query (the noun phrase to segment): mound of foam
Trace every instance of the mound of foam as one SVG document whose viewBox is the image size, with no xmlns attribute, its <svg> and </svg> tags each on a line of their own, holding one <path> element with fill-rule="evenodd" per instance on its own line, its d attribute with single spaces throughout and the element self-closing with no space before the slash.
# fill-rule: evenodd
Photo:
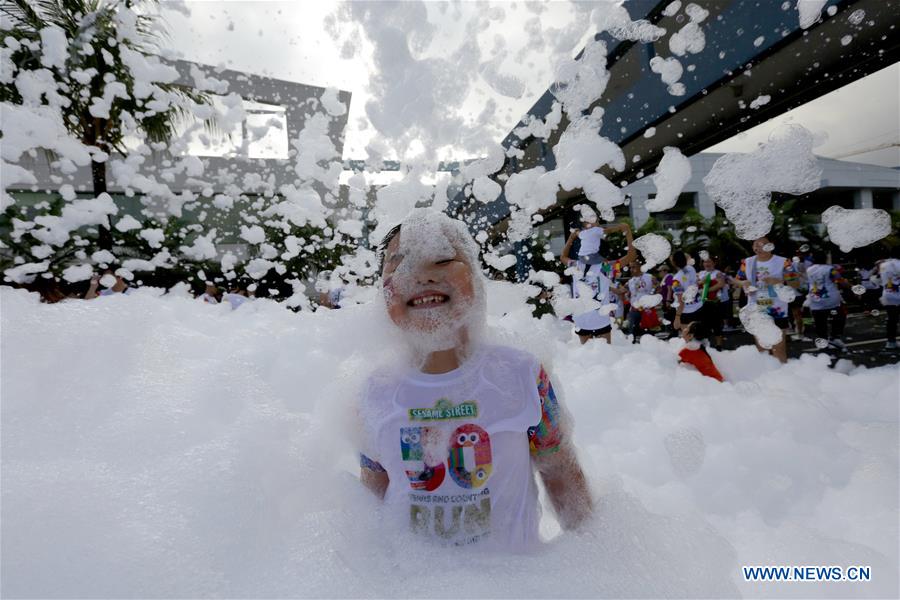
<svg viewBox="0 0 900 600">
<path fill-rule="evenodd" d="M 293 313 L 265 299 L 246 303 L 237 310 L 143 291 L 130 295 L 41 306 L 35 296 L 2 288 L 3 367 L 2 390 L 2 594 L 7 597 L 388 597 L 680 597 L 897 595 L 897 368 L 830 370 L 827 359 L 807 356 L 784 367 L 751 347 L 711 355 L 729 382 L 722 384 L 676 364 L 679 339 L 666 344 L 647 335 L 635 346 L 615 331 L 613 347 L 596 341 L 581 347 L 565 322 L 531 319 L 516 285 L 488 286 L 489 322 L 497 340 L 521 338 L 530 350 L 556 359 L 553 378 L 575 421 L 575 441 L 598 501 L 596 518 L 580 533 L 561 535 L 548 509 L 541 527 L 551 540 L 538 555 L 513 556 L 424 548 L 404 535 L 406 525 L 382 518 L 379 505 L 357 482 L 351 400 L 361 377 L 382 360 L 401 360 L 402 354 L 374 303 L 333 311 Z M 870 564 L 874 580 L 865 584 L 749 584 L 739 574 L 741 564 Z"/>
</svg>

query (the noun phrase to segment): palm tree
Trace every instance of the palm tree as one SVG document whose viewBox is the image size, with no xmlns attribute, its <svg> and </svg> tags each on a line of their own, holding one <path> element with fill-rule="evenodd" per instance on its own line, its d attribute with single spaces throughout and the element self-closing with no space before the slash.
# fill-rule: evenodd
<svg viewBox="0 0 900 600">
<path fill-rule="evenodd" d="M 59 28 L 66 35 L 68 47 L 64 67 L 49 67 L 58 88 L 70 102 L 60 108 L 66 128 L 85 145 L 95 147 L 107 155 L 114 151 L 125 154 L 124 139 L 129 132 L 128 123 L 144 134 L 149 142 L 167 142 L 173 137 L 178 119 L 185 114 L 187 101 L 203 104 L 210 102 L 206 94 L 175 83 L 151 82 L 149 89 L 154 93 L 146 94 L 146 82 L 137 78 L 123 58 L 123 48 L 146 57 L 152 55 L 164 33 L 153 16 L 133 12 L 132 8 L 141 1 L 129 0 L 0 0 L 0 10 L 8 19 L 13 28 L 7 33 L 22 44 L 12 54 L 12 62 L 18 70 L 48 69 L 42 62 L 41 31 L 49 27 Z M 107 192 L 106 161 L 96 154 L 91 164 L 94 195 Z M 103 97 L 107 84 L 110 80 L 123 84 L 126 93 L 113 97 L 106 112 L 91 109 L 95 99 Z M 0 100 L 21 104 L 22 100 L 14 81 L 0 84 Z M 111 231 L 106 227 L 100 227 L 99 243 L 101 248 L 110 249 L 112 245 Z M 135 25 L 126 32 L 121 25 L 123 15 Z M 145 88 L 136 93 L 135 83 Z M 168 99 L 161 107 L 160 97 Z"/>
</svg>

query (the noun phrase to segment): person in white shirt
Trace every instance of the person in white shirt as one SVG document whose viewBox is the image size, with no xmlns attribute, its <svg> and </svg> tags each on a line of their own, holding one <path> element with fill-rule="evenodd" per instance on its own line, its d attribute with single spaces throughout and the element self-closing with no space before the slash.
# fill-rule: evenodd
<svg viewBox="0 0 900 600">
<path fill-rule="evenodd" d="M 315 286 L 316 290 L 319 294 L 319 305 L 331 309 L 339 309 L 341 306 L 341 301 L 344 295 L 345 289 L 345 282 L 339 277 L 330 271 L 323 271 L 318 274 Z"/>
<path fill-rule="evenodd" d="M 841 349 L 846 347 L 842 339 L 844 327 L 846 320 L 846 311 L 841 294 L 840 288 L 848 285 L 843 276 L 843 271 L 839 265 L 828 264 L 824 251 L 817 250 L 813 252 L 812 263 L 806 267 L 805 275 L 808 289 L 807 298 L 807 303 L 813 318 L 817 339 L 828 340 L 830 347 Z M 828 327 L 829 319 L 831 323 L 831 332 L 829 336 Z"/>
<path fill-rule="evenodd" d="M 754 255 L 743 260 L 735 281 L 747 292 L 748 306 L 754 306 L 769 315 L 782 332 L 781 341 L 770 349 L 770 353 L 783 363 L 787 362 L 787 341 L 784 332 L 788 327 L 788 303 L 778 295 L 779 286 L 795 286 L 797 274 L 791 260 L 773 253 L 775 247 L 765 235 L 753 242 Z M 762 347 L 757 344 L 757 348 L 762 351 Z"/>
<path fill-rule="evenodd" d="M 218 288 L 214 283 L 210 282 L 206 282 L 205 292 L 198 298 L 205 303 L 210 304 L 219 304 L 219 296 L 220 292 Z"/>
<path fill-rule="evenodd" d="M 563 265 L 574 270 L 572 285 L 572 294 L 574 298 L 580 297 L 579 288 L 589 289 L 592 298 L 599 306 L 574 317 L 575 331 L 582 344 L 593 338 L 604 339 L 607 343 L 611 343 L 612 321 L 605 306 L 616 303 L 615 299 L 623 290 L 605 273 L 609 263 L 587 264 L 581 261 L 570 258 L 573 244 L 579 232 L 575 230 L 570 235 L 562 251 L 560 259 Z M 625 229 L 628 253 L 616 263 L 628 260 L 634 253 L 630 229 Z"/>
<path fill-rule="evenodd" d="M 642 272 L 641 265 L 637 262 L 631 264 L 630 269 L 632 276 L 627 283 L 627 291 L 630 305 L 627 317 L 634 343 L 638 343 L 642 333 L 641 324 L 642 311 L 641 303 L 642 299 L 654 293 L 656 286 L 655 280 L 651 275 Z"/>
<path fill-rule="evenodd" d="M 361 428 L 361 481 L 384 501 L 387 513 L 405 522 L 412 532 L 440 545 L 476 545 L 514 552 L 526 551 L 540 545 L 538 526 L 540 511 L 535 471 L 541 476 L 547 495 L 565 529 L 577 528 L 592 514 L 592 500 L 568 430 L 563 425 L 563 413 L 546 369 L 531 355 L 516 348 L 491 345 L 478 341 L 485 321 L 484 279 L 479 267 L 478 248 L 464 224 L 428 209 L 416 209 L 386 236 L 382 244 L 382 287 L 386 313 L 408 345 L 416 364 L 400 364 L 380 370 L 368 379 L 358 410 Z"/>
<path fill-rule="evenodd" d="M 629 247 L 631 247 L 631 230 L 628 224 L 624 223 L 600 226 L 597 215 L 591 207 L 582 204 L 580 208 L 582 229 L 571 232 L 579 239 L 579 247 L 576 259 L 584 265 L 600 264 L 608 261 L 601 253 L 601 242 L 610 234 L 618 232 L 625 232 Z"/>
<path fill-rule="evenodd" d="M 701 310 L 703 303 L 699 286 L 699 280 L 695 269 L 689 262 L 689 255 L 678 249 L 670 258 L 670 262 L 677 271 L 672 280 L 672 291 L 676 306 L 675 329 L 678 330 L 694 321 L 701 320 L 702 314 Z"/>
<path fill-rule="evenodd" d="M 91 299 L 118 294 L 130 295 L 135 289 L 130 287 L 122 276 L 115 273 L 113 269 L 106 269 L 101 276 L 93 276 L 90 281 L 88 290 L 83 299 Z M 102 278 L 114 278 L 114 282 L 111 286 L 98 291 Z"/>
<path fill-rule="evenodd" d="M 715 256 L 701 253 L 703 257 L 703 270 L 698 273 L 698 286 L 700 290 L 700 298 L 703 303 L 702 309 L 702 317 L 709 335 L 713 338 L 715 349 L 722 351 L 723 337 L 722 333 L 724 322 L 723 306 L 726 306 L 730 315 L 730 291 L 725 274 L 717 269 Z"/>
<path fill-rule="evenodd" d="M 246 288 L 240 285 L 236 285 L 227 293 L 223 295 L 223 302 L 228 302 L 233 310 L 235 310 L 250 300 L 252 295 Z"/>
<path fill-rule="evenodd" d="M 882 288 L 881 301 L 887 314 L 886 333 L 887 340 L 885 350 L 897 350 L 897 339 L 898 317 L 900 313 L 900 259 L 896 258 L 896 249 L 892 257 L 878 262 L 877 267 Z"/>
</svg>

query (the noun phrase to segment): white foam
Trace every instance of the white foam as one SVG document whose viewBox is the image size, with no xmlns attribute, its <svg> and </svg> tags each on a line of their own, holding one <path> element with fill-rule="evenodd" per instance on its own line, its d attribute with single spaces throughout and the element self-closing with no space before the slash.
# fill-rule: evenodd
<svg viewBox="0 0 900 600">
<path fill-rule="evenodd" d="M 716 203 L 725 210 L 726 216 L 732 222 L 739 237 L 749 240 L 758 238 L 768 233 L 775 219 L 768 207 L 773 191 L 794 194 L 808 193 L 820 187 L 821 169 L 812 150 L 816 140 L 812 133 L 798 125 L 789 125 L 773 132 L 768 141 L 750 154 L 727 154 L 719 158 L 703 181 L 707 191 Z"/>
<path fill-rule="evenodd" d="M 671 244 L 666 238 L 658 234 L 649 233 L 636 238 L 633 242 L 634 248 L 641 252 L 644 259 L 643 270 L 648 271 L 658 265 L 664 263 L 671 253 Z"/>
<path fill-rule="evenodd" d="M 236 311 L 183 299 L 135 294 L 46 306 L 33 295 L 3 288 L 3 342 L 15 350 L 4 355 L 4 545 L 3 588 L 7 596 L 296 596 L 445 596 L 459 594 L 458 574 L 428 568 L 447 561 L 483 575 L 466 583 L 471 594 L 503 597 L 564 596 L 753 596 L 759 589 L 736 576 L 742 564 L 862 562 L 881 575 L 866 585 L 871 594 L 892 596 L 897 576 L 897 407 L 892 395 L 900 382 L 895 368 L 831 371 L 827 358 L 807 356 L 784 367 L 751 347 L 711 355 L 729 383 L 720 383 L 677 365 L 677 341 L 666 343 L 647 336 L 636 346 L 624 340 L 581 346 L 564 323 L 518 311 L 526 296 L 505 294 L 490 322 L 499 331 L 543 339 L 545 353 L 557 356 L 553 377 L 573 417 L 575 442 L 597 498 L 597 517 L 582 533 L 561 535 L 535 556 L 473 554 L 422 547 L 403 535 L 404 525 L 382 519 L 376 502 L 357 482 L 350 405 L 354 387 L 373 364 L 398 359 L 374 303 L 335 311 L 293 313 L 266 299 L 249 302 Z M 835 584 L 808 582 L 803 593 L 826 596 Z M 50 365 L 41 358 L 50 344 L 65 358 Z M 772 595 L 790 595 L 797 584 L 771 584 Z M 559 531 L 549 520 L 544 530 Z"/>
<path fill-rule="evenodd" d="M 886 237 L 891 233 L 891 218 L 889 213 L 883 210 L 870 208 L 848 209 L 836 205 L 828 208 L 821 215 L 822 223 L 826 226 L 830 241 L 839 247 L 842 252 L 849 252 L 854 249 L 868 245 Z"/>
<path fill-rule="evenodd" d="M 664 211 L 674 207 L 684 187 L 690 180 L 692 173 L 690 161 L 676 147 L 665 147 L 663 156 L 652 179 L 657 191 L 656 195 L 653 199 L 648 198 L 645 202 L 646 209 L 650 212 Z"/>
</svg>

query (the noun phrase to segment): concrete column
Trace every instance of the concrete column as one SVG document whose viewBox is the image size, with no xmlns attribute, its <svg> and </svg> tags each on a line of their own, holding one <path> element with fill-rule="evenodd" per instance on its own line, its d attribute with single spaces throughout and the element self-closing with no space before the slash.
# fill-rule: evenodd
<svg viewBox="0 0 900 600">
<path fill-rule="evenodd" d="M 703 217 L 708 218 L 715 216 L 715 205 L 711 197 L 707 194 L 705 190 L 701 189 L 696 192 L 697 196 L 697 205 L 696 207 Z"/>
<path fill-rule="evenodd" d="M 854 208 L 873 208 L 873 196 L 871 188 L 863 188 L 854 191 Z"/>
</svg>

